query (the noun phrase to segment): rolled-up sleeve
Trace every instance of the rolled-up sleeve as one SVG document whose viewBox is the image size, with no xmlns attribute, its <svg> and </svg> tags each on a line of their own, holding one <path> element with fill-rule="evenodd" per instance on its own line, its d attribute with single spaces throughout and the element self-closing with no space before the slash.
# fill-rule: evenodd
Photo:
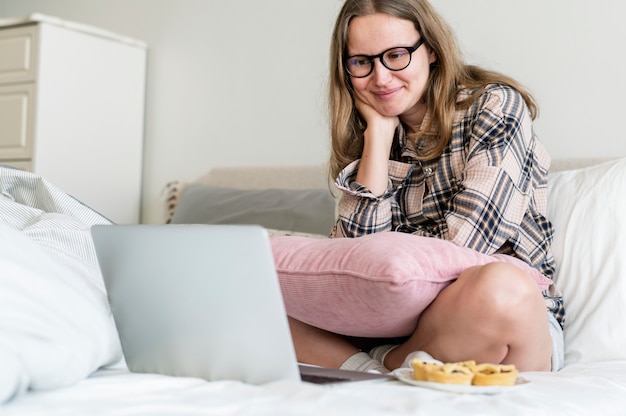
<svg viewBox="0 0 626 416">
<path fill-rule="evenodd" d="M 396 194 L 408 181 L 415 165 L 396 161 L 389 161 L 389 169 L 387 189 L 383 195 L 379 196 L 374 195 L 368 188 L 355 180 L 360 160 L 356 160 L 344 168 L 338 176 L 335 184 L 342 193 L 338 208 L 338 218 L 330 237 L 356 237 L 377 232 L 390 231 L 394 226 L 394 213 L 393 204 Z"/>
</svg>

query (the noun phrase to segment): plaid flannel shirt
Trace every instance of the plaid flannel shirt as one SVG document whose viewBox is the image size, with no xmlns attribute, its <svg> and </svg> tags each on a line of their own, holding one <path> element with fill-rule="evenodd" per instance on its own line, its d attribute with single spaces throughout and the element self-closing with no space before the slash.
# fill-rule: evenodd
<svg viewBox="0 0 626 416">
<path fill-rule="evenodd" d="M 355 179 L 360 160 L 353 161 L 338 176 L 336 184 L 343 192 L 338 211 L 338 219 L 330 237 L 355 237 L 377 232 L 394 231 L 444 239 L 486 254 L 501 253 L 517 257 L 536 268 L 549 278 L 553 278 L 555 267 L 550 247 L 553 235 L 552 225 L 546 217 L 547 207 L 547 180 L 550 158 L 543 146 L 535 136 L 529 111 L 521 95 L 514 89 L 501 85 L 490 85 L 469 109 L 457 112 L 450 141 L 439 158 L 427 161 L 417 160 L 418 146 L 407 138 L 401 125 L 397 130 L 389 166 L 388 189 L 383 195 L 377 196 Z M 554 285 L 543 293 L 548 308 L 563 327 L 565 314 L 562 297 Z M 469 94 L 464 90 L 460 98 Z"/>
</svg>

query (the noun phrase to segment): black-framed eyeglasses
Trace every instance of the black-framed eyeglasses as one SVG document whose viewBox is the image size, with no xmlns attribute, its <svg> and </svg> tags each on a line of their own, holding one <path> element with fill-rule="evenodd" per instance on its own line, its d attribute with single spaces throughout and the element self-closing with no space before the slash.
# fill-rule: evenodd
<svg viewBox="0 0 626 416">
<path fill-rule="evenodd" d="M 372 73 L 374 66 L 374 61 L 377 57 L 385 67 L 392 71 L 400 71 L 408 67 L 411 62 L 412 55 L 425 41 L 421 38 L 413 47 L 394 47 L 386 50 L 379 54 L 370 56 L 366 55 L 356 55 L 345 58 L 344 65 L 346 72 L 351 76 L 357 78 L 362 78 L 366 77 Z"/>
</svg>

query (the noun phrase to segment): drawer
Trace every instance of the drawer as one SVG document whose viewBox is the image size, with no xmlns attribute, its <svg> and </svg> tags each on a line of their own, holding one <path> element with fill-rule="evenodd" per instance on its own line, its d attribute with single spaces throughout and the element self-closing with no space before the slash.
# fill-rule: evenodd
<svg viewBox="0 0 626 416">
<path fill-rule="evenodd" d="M 36 74 L 36 41 L 38 30 L 38 26 L 26 26 L 0 30 L 0 84 L 5 84 L 34 81 Z"/>
<path fill-rule="evenodd" d="M 34 100 L 34 84 L 23 84 L 21 85 L 12 85 L 4 86 L 0 85 L 0 160 L 8 160 L 31 159 L 32 155 Z"/>
<path fill-rule="evenodd" d="M 0 165 L 7 165 L 21 170 L 30 171 L 32 172 L 32 165 L 31 161 L 6 161 L 0 160 Z"/>
</svg>

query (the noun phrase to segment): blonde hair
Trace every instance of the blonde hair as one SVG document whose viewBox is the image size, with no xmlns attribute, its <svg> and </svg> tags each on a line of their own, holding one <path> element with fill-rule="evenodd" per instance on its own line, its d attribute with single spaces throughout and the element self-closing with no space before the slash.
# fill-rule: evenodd
<svg viewBox="0 0 626 416">
<path fill-rule="evenodd" d="M 425 40 L 425 45 L 436 55 L 436 61 L 431 66 L 430 75 L 423 98 L 431 115 L 427 125 L 423 125 L 415 139 L 423 140 L 428 151 L 420 155 L 420 159 L 427 160 L 439 156 L 447 145 L 450 138 L 455 114 L 459 109 L 468 108 L 482 93 L 487 85 L 497 83 L 508 85 L 520 92 L 529 108 L 532 119 L 536 118 L 538 111 L 537 104 L 529 92 L 513 79 L 502 74 L 464 63 L 452 30 L 427 0 L 347 0 L 340 11 L 333 30 L 330 53 L 329 102 L 329 112 L 331 135 L 331 154 L 329 168 L 329 174 L 333 180 L 343 168 L 360 157 L 363 149 L 363 132 L 366 126 L 357 111 L 352 96 L 350 80 L 344 69 L 344 55 L 346 48 L 349 24 L 354 17 L 383 13 L 413 22 L 417 31 Z M 462 101 L 457 100 L 460 89 L 467 89 L 473 93 Z"/>
</svg>

